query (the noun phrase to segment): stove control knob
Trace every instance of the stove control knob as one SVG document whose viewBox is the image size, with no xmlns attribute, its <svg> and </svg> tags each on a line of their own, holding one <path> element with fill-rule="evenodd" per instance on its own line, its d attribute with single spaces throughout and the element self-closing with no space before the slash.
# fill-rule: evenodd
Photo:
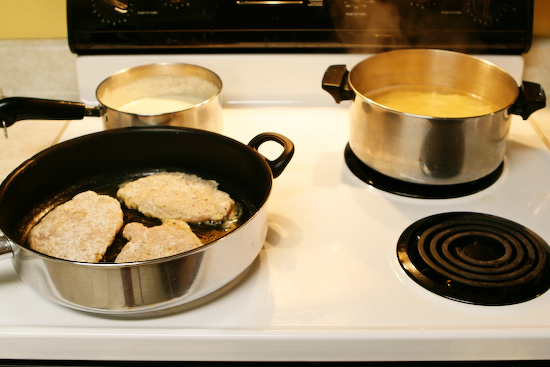
<svg viewBox="0 0 550 367">
<path fill-rule="evenodd" d="M 92 0 L 93 13 L 99 18 L 102 23 L 110 25 L 114 25 L 124 23 L 126 22 L 131 8 L 131 0 Z"/>
<path fill-rule="evenodd" d="M 503 14 L 507 12 L 509 6 L 507 2 L 488 0 L 470 0 L 468 4 L 467 12 L 472 16 L 475 22 L 484 25 L 491 25 L 499 22 Z"/>
</svg>

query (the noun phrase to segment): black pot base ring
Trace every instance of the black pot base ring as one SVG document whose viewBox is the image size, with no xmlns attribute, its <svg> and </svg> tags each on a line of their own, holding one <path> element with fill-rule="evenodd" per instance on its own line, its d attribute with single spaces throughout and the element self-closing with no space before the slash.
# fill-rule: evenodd
<svg viewBox="0 0 550 367">
<path fill-rule="evenodd" d="M 345 149 L 344 154 L 345 161 L 347 166 L 354 175 L 362 181 L 375 188 L 394 194 L 407 197 L 426 199 L 440 199 L 455 198 L 470 195 L 483 190 L 489 187 L 499 179 L 503 171 L 504 166 L 504 162 L 500 164 L 498 168 L 488 175 L 480 179 L 465 183 L 445 185 L 441 185 L 419 184 L 396 179 L 378 172 L 361 161 L 355 154 L 348 143 Z"/>
</svg>

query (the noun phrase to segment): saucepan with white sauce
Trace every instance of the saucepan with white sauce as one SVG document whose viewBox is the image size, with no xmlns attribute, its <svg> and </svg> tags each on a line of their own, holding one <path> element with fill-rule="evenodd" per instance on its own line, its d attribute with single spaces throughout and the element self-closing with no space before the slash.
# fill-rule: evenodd
<svg viewBox="0 0 550 367">
<path fill-rule="evenodd" d="M 222 109 L 219 97 L 222 87 L 222 81 L 214 72 L 196 65 L 173 63 L 158 63 L 130 68 L 119 71 L 103 81 L 95 91 L 100 106 L 85 106 L 83 103 L 31 98 L 11 97 L 0 100 L 0 119 L 5 129 L 20 120 L 35 119 L 59 119 L 70 120 L 81 119 L 87 116 L 102 116 L 106 129 L 134 126 L 174 126 L 196 128 L 220 133 L 222 128 Z"/>
<path fill-rule="evenodd" d="M 469 55 L 450 51 L 427 49 L 405 49 L 381 53 L 360 62 L 348 72 L 345 65 L 333 65 L 328 68 L 323 79 L 322 87 L 333 96 L 337 103 L 343 100 L 352 100 L 350 108 L 350 131 L 349 144 L 353 153 L 367 166 L 389 177 L 407 182 L 428 185 L 448 185 L 472 182 L 487 176 L 499 168 L 503 160 L 512 114 L 521 115 L 525 120 L 535 111 L 546 106 L 546 97 L 540 85 L 528 82 L 519 87 L 513 77 L 497 66 L 485 60 Z"/>
</svg>

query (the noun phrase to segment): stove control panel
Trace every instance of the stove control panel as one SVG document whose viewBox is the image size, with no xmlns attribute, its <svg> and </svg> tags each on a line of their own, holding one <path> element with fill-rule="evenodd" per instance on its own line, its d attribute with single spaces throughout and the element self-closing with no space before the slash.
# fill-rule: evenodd
<svg viewBox="0 0 550 367">
<path fill-rule="evenodd" d="M 223 53 L 258 52 L 376 52 L 398 48 L 415 47 L 441 48 L 473 53 L 520 54 L 529 50 L 532 37 L 533 0 L 274 0 L 67 0 L 68 39 L 71 50 L 78 54 L 155 53 L 195 53 L 214 52 Z"/>
</svg>

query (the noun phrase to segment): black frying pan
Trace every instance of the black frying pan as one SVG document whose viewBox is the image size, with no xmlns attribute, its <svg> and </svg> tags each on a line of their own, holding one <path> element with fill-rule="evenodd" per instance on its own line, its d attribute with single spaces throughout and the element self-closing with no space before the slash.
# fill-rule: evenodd
<svg viewBox="0 0 550 367">
<path fill-rule="evenodd" d="M 215 133 L 192 129 L 167 127 L 151 128 L 130 128 L 111 130 L 85 136 L 56 145 L 38 154 L 13 171 L 0 186 L 0 229 L 5 235 L 0 241 L 8 242 L 12 248 L 14 267 L 23 280 L 48 299 L 66 306 L 88 311 L 104 313 L 134 313 L 156 310 L 189 302 L 210 293 L 231 281 L 250 265 L 263 245 L 267 226 L 265 204 L 271 192 L 272 178 L 281 174 L 293 155 L 293 143 L 281 135 L 270 133 L 260 134 L 247 145 Z M 239 227 L 207 245 L 187 253 L 161 259 L 129 264 L 87 264 L 52 258 L 29 249 L 26 244 L 26 235 L 30 227 L 49 209 L 85 190 L 104 191 L 128 180 L 159 171 L 182 171 L 218 181 L 220 189 L 227 192 L 246 208 Z M 275 161 L 269 161 L 258 152 L 259 146 L 267 141 L 275 141 L 284 147 L 283 153 Z M 195 284 L 201 278 L 200 285 Z"/>
</svg>

